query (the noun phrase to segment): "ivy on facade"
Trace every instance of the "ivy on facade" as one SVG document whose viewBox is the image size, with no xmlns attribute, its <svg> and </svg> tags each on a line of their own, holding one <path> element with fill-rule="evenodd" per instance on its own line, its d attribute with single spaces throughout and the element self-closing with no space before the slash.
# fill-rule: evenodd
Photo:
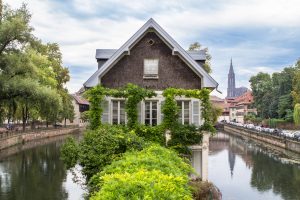
<svg viewBox="0 0 300 200">
<path fill-rule="evenodd" d="M 90 123 L 90 129 L 94 130 L 98 128 L 101 124 L 101 118 L 103 110 L 101 107 L 104 96 L 109 96 L 119 98 L 125 98 L 125 108 L 127 115 L 128 120 L 127 125 L 130 129 L 134 127 L 138 124 L 138 112 L 137 107 L 138 103 L 146 98 L 150 98 L 156 95 L 154 91 L 146 89 L 130 83 L 128 83 L 125 87 L 117 89 L 111 89 L 105 88 L 99 85 L 90 89 L 85 94 L 90 103 L 90 109 L 89 113 Z"/>
<path fill-rule="evenodd" d="M 105 96 L 109 96 L 119 98 L 125 98 L 125 107 L 127 115 L 128 120 L 127 124 L 129 128 L 134 128 L 138 123 L 138 112 L 137 107 L 138 103 L 146 98 L 150 98 L 157 95 L 154 91 L 146 89 L 136 85 L 129 83 L 124 87 L 117 89 L 109 89 L 98 85 L 88 90 L 85 94 L 90 103 L 90 109 L 89 113 L 90 123 L 90 129 L 97 129 L 101 124 L 101 118 L 103 110 L 101 106 Z M 163 91 L 163 95 L 165 100 L 164 104 L 162 108 L 163 118 L 163 124 L 166 129 L 170 129 L 175 126 L 178 122 L 178 107 L 176 102 L 175 97 L 180 96 L 191 98 L 195 98 L 200 100 L 202 109 L 202 115 L 201 115 L 204 120 L 204 124 L 201 126 L 201 130 L 209 131 L 210 132 L 214 132 L 215 130 L 213 126 L 211 103 L 210 104 L 209 98 L 210 90 L 207 89 L 195 90 L 171 88 L 168 88 Z"/>
<path fill-rule="evenodd" d="M 200 100 L 202 109 L 202 118 L 204 119 L 204 123 L 201 127 L 201 130 L 203 130 L 211 132 L 215 132 L 215 130 L 213 126 L 212 111 L 212 107 L 209 98 L 210 90 L 208 89 L 195 90 L 187 89 L 168 88 L 164 90 L 163 95 L 165 98 L 165 102 L 162 109 L 163 115 L 164 113 L 164 118 L 163 123 L 166 128 L 170 129 L 175 126 L 177 122 L 178 124 L 178 107 L 176 102 L 175 97 L 182 96 L 190 98 L 195 98 Z"/>
</svg>

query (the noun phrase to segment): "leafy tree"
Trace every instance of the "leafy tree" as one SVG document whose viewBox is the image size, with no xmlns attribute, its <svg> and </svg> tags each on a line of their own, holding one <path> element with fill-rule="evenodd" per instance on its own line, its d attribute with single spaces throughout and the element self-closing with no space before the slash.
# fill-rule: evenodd
<svg viewBox="0 0 300 200">
<path fill-rule="evenodd" d="M 190 45 L 188 49 L 190 51 L 198 51 L 202 50 L 205 51 L 206 57 L 205 63 L 202 66 L 207 73 L 211 73 L 212 71 L 211 67 L 211 63 L 210 62 L 212 57 L 211 56 L 208 52 L 208 48 L 204 48 L 204 49 L 201 48 L 201 44 L 199 42 L 195 42 L 191 44 Z"/>
<path fill-rule="evenodd" d="M 259 113 L 258 114 L 263 118 L 268 118 L 269 116 L 268 108 L 270 104 L 270 93 L 272 85 L 271 77 L 269 74 L 260 72 L 256 76 L 252 76 L 249 81 L 251 85 L 252 90 L 254 99 L 254 105 L 257 109 Z"/>
<path fill-rule="evenodd" d="M 295 106 L 298 103 L 300 103 L 300 80 L 299 82 L 300 78 L 300 60 L 298 60 L 295 66 L 296 70 L 293 78 L 293 84 L 292 82 L 293 88 L 293 89 L 291 93 L 293 97 L 293 102 Z"/>
<path fill-rule="evenodd" d="M 293 115 L 295 124 L 298 124 L 299 126 L 300 122 L 300 104 L 296 104 L 294 110 L 294 114 Z"/>
</svg>

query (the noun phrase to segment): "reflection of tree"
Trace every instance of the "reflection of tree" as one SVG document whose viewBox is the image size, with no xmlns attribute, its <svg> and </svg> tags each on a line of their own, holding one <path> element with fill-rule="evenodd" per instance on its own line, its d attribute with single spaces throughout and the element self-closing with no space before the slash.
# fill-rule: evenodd
<svg viewBox="0 0 300 200">
<path fill-rule="evenodd" d="M 253 167 L 251 181 L 251 185 L 256 188 L 260 191 L 266 191 L 272 189 L 274 193 L 281 194 L 284 199 L 299 199 L 300 195 L 300 171 L 297 167 L 290 164 L 284 164 L 271 158 L 266 155 L 259 152 L 253 153 Z"/>
<path fill-rule="evenodd" d="M 2 191 L 0 186 L 0 198 L 2 199 L 3 192 L 9 195 L 4 199 L 15 200 L 41 200 L 39 199 L 48 200 L 58 200 L 67 199 L 68 196 L 66 191 L 62 184 L 66 176 L 66 170 L 65 170 L 62 162 L 59 158 L 59 143 L 53 143 L 46 146 L 39 147 L 21 152 L 9 158 L 4 162 L 0 163 L 0 167 L 4 171 L 10 175 L 10 187 L 5 189 L 9 191 Z"/>
</svg>

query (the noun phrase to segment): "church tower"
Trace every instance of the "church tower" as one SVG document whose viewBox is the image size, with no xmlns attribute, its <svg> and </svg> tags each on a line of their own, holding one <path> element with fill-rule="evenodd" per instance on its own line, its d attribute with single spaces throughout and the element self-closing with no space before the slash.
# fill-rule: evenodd
<svg viewBox="0 0 300 200">
<path fill-rule="evenodd" d="M 228 81 L 227 96 L 226 98 L 231 98 L 236 96 L 235 93 L 235 74 L 233 69 L 232 60 L 231 58 L 231 60 L 230 67 L 228 75 Z"/>
</svg>

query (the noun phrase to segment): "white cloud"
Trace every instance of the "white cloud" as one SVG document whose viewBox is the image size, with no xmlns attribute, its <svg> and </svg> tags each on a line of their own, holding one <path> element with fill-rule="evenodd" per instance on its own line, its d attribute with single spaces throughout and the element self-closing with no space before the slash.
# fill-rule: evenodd
<svg viewBox="0 0 300 200">
<path fill-rule="evenodd" d="M 116 0 L 110 0 L 96 1 L 92 0 L 65 2 L 70 10 L 56 7 L 64 2 L 56 2 L 49 0 L 24 0 L 33 14 L 32 19 L 32 24 L 35 29 L 35 35 L 45 42 L 59 42 L 63 55 L 63 61 L 71 70 L 77 72 L 80 66 L 83 73 L 77 74 L 71 74 L 72 78 L 68 86 L 71 92 L 78 90 L 82 84 L 98 68 L 94 57 L 96 48 L 118 48 L 150 17 L 155 18 L 168 33 L 181 44 L 187 44 L 190 38 L 197 38 L 201 41 L 207 31 L 221 28 L 236 29 L 269 27 L 271 31 L 269 41 L 275 41 L 293 38 L 296 42 L 300 36 L 300 0 L 249 0 L 245 1 L 235 0 L 222 0 L 218 1 L 200 0 L 177 1 L 171 0 L 164 1 L 152 0 L 143 1 L 137 0 L 128 1 Z M 237 76 L 245 77 L 245 80 L 236 81 L 240 84 L 246 84 L 249 77 L 259 71 L 273 72 L 274 67 L 265 64 L 274 57 L 281 57 L 292 53 L 293 49 L 282 47 L 276 47 L 269 43 L 255 43 L 245 38 L 245 42 L 226 46 L 216 43 L 208 45 L 213 58 L 213 76 L 220 84 L 220 90 L 226 91 L 227 84 L 224 80 L 227 76 L 230 56 L 233 56 Z M 4 1 L 15 8 L 20 6 L 23 0 Z M 292 30 L 282 34 L 284 29 Z M 75 16 L 77 12 L 84 17 Z"/>
</svg>

